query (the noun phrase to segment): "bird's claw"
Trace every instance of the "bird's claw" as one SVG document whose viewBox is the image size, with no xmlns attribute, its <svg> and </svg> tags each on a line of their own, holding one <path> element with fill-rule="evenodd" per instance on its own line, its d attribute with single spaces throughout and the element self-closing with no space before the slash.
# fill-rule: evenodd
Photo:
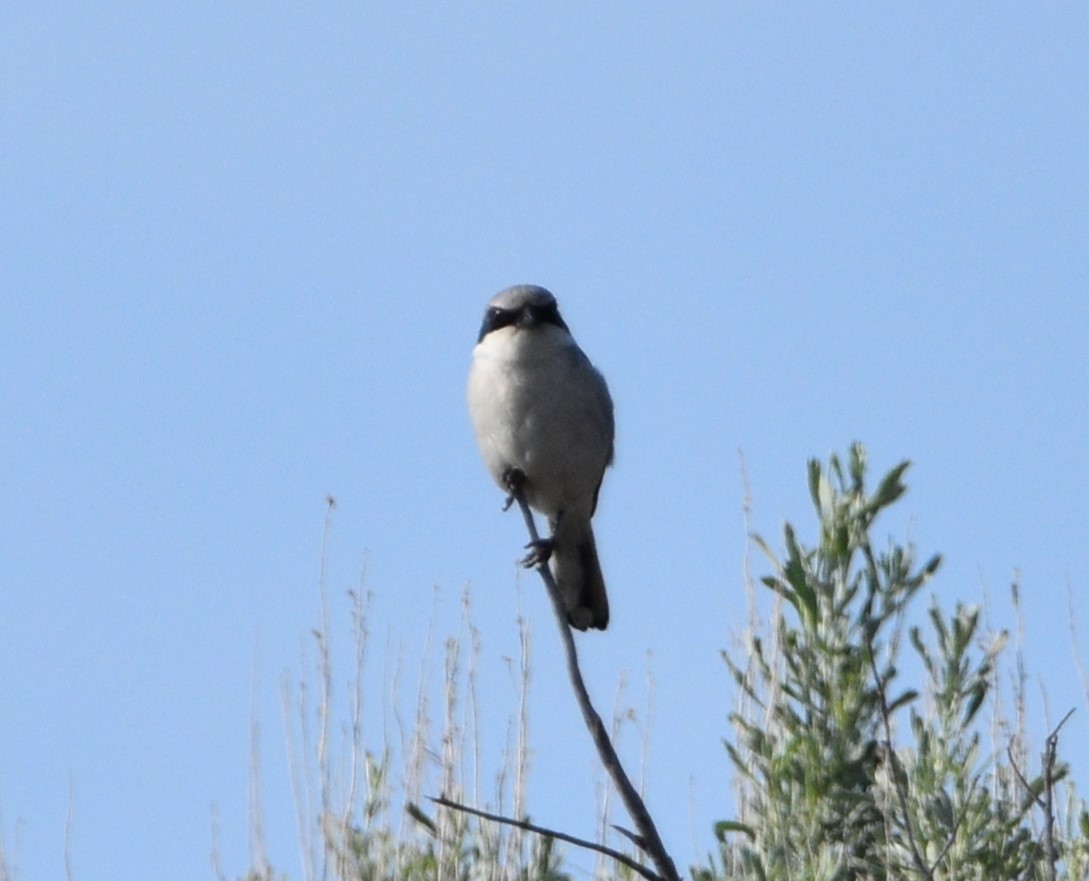
<svg viewBox="0 0 1089 881">
<path fill-rule="evenodd" d="M 515 502 L 521 496 L 526 477 L 524 472 L 519 468 L 512 466 L 505 471 L 502 476 L 502 483 L 509 493 L 502 508 L 504 512 L 510 509 Z"/>
<path fill-rule="evenodd" d="M 554 541 L 548 537 L 531 542 L 525 546 L 530 552 L 522 559 L 521 564 L 526 568 L 535 568 L 547 564 L 554 550 Z"/>
</svg>

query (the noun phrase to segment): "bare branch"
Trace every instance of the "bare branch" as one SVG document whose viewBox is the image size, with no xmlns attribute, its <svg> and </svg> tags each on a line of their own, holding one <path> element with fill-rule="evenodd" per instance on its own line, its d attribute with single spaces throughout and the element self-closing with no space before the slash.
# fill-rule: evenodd
<svg viewBox="0 0 1089 881">
<path fill-rule="evenodd" d="M 1043 761 L 1044 781 L 1045 849 L 1047 860 L 1047 873 L 1048 881 L 1056 881 L 1057 871 L 1058 854 L 1054 839 L 1054 824 L 1055 820 L 1053 799 L 1054 777 L 1054 768 L 1057 756 L 1058 736 L 1059 731 L 1075 710 L 1071 708 L 1047 738 Z"/>
<path fill-rule="evenodd" d="M 1043 800 L 1033 792 L 1032 787 L 1028 780 L 1026 779 L 1017 765 L 1013 753 L 1013 742 L 1011 737 L 1011 742 L 1007 749 L 1007 754 L 1011 767 L 1021 784 L 1029 798 L 1037 804 L 1042 810 L 1045 806 Z"/>
<path fill-rule="evenodd" d="M 545 561 L 535 567 L 548 591 L 564 645 L 569 677 L 585 722 L 603 765 L 616 787 L 638 833 L 636 840 L 654 863 L 660 877 L 666 881 L 680 881 L 673 861 L 666 850 L 655 825 L 643 801 L 624 770 L 599 715 L 592 705 L 579 667 L 577 654 L 563 599 Z M 511 486 L 511 497 L 520 506 L 532 544 L 540 540 L 532 514 L 519 485 Z"/>
<path fill-rule="evenodd" d="M 651 881 L 661 881 L 657 875 L 619 851 L 599 844 L 522 820 L 518 820 L 474 808 L 451 801 L 443 796 L 438 797 L 429 797 L 429 800 L 438 805 L 470 814 L 490 821 L 507 825 L 561 841 L 606 855 L 626 866 Z"/>
<path fill-rule="evenodd" d="M 1034 793 L 1031 786 L 1017 766 L 1012 751 L 1012 742 L 1007 752 L 1012 769 L 1031 799 L 1044 813 L 1045 826 L 1044 837 L 1044 849 L 1047 861 L 1047 881 L 1056 881 L 1057 873 L 1058 852 L 1054 840 L 1054 806 L 1053 799 L 1054 777 L 1054 768 L 1057 756 L 1058 736 L 1060 730 L 1075 710 L 1071 709 L 1048 736 L 1042 758 L 1043 764 L 1043 799 Z"/>
</svg>

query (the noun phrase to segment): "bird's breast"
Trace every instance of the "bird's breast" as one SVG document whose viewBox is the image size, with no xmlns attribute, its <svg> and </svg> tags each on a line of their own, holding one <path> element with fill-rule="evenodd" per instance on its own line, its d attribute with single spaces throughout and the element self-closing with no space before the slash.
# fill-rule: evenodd
<svg viewBox="0 0 1089 881">
<path fill-rule="evenodd" d="M 570 508 L 592 510 L 596 491 L 612 450 L 612 413 L 602 379 L 574 344 L 550 345 L 497 345 L 488 336 L 475 349 L 469 387 L 470 406 L 478 441 L 487 466 L 498 481 L 509 467 L 519 467 L 528 477 L 527 492 L 534 507 L 549 515 Z"/>
</svg>

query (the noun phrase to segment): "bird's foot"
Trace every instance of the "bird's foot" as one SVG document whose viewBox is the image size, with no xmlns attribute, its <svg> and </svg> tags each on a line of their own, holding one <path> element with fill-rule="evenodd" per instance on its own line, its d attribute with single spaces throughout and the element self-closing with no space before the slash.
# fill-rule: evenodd
<svg viewBox="0 0 1089 881">
<path fill-rule="evenodd" d="M 522 494 L 526 478 L 525 473 L 519 468 L 512 466 L 502 474 L 502 482 L 508 493 L 502 510 L 507 511 Z"/>
<path fill-rule="evenodd" d="M 525 546 L 530 552 L 522 559 L 521 564 L 526 568 L 535 568 L 539 566 L 547 564 L 554 550 L 554 541 L 550 538 L 544 538 L 533 541 Z"/>
</svg>

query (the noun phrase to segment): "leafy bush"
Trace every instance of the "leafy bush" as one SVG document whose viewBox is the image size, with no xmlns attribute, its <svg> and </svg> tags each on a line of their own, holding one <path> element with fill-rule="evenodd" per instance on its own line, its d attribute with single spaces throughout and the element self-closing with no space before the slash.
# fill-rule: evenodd
<svg viewBox="0 0 1089 881">
<path fill-rule="evenodd" d="M 902 685 L 898 665 L 905 629 L 905 609 L 940 567 L 937 555 L 918 565 L 912 548 L 893 544 L 876 550 L 871 534 L 876 518 L 904 494 L 905 461 L 888 473 L 871 495 L 867 490 L 865 449 L 856 443 L 845 463 L 834 455 L 826 466 L 809 463 L 809 489 L 819 522 L 819 542 L 812 548 L 802 545 L 789 523 L 784 530 L 785 553 L 781 559 L 759 538 L 775 572 L 761 580 L 776 598 L 770 622 L 750 633 L 742 656 L 723 655 L 740 693 L 739 709 L 731 716 L 737 737 L 726 747 L 739 776 L 737 820 L 717 824 L 720 858 L 693 873 L 696 879 L 804 879 L 808 881 L 899 878 L 954 879 L 1084 878 L 1089 854 L 1089 816 L 1069 785 L 1061 786 L 1067 770 L 1055 757 L 1057 731 L 1050 736 L 1043 770 L 1028 781 L 1023 732 L 1015 733 L 1008 749 L 995 755 L 985 754 L 979 712 L 997 688 L 997 662 L 1006 636 L 982 634 L 979 609 L 958 603 L 950 613 L 932 599 L 927 630 L 911 626 L 906 634 L 926 676 L 921 691 Z"/>
</svg>

